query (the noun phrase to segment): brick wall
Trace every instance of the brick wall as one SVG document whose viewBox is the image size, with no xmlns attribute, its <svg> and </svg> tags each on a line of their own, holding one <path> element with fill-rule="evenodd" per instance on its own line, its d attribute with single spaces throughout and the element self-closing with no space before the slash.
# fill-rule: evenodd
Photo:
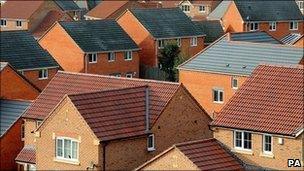
<svg viewBox="0 0 304 171">
<path fill-rule="evenodd" d="M 21 27 L 17 27 L 16 22 L 18 20 L 14 20 L 8 19 L 6 21 L 6 25 L 5 27 L 1 26 L 0 29 L 0 31 L 4 31 L 15 30 L 27 30 L 28 28 L 28 21 L 24 20 L 19 20 L 22 22 Z"/>
<path fill-rule="evenodd" d="M 294 46 L 299 47 L 300 47 L 304 48 L 304 36 L 302 36 L 302 38 L 297 41 L 294 45 Z"/>
<path fill-rule="evenodd" d="M 34 70 L 24 71 L 24 76 L 30 81 L 37 87 L 41 90 L 43 90 L 47 85 L 53 77 L 54 77 L 58 70 L 58 68 L 51 68 L 53 69 L 48 69 L 48 78 L 46 79 L 39 79 L 39 70 Z"/>
<path fill-rule="evenodd" d="M 269 168 L 271 169 L 286 170 L 292 169 L 287 167 L 287 163 L 288 159 L 302 159 L 303 163 L 303 133 L 297 138 L 289 138 L 280 136 L 273 135 L 273 152 L 274 156 L 273 158 L 262 156 L 262 134 L 252 133 L 252 154 L 247 154 L 239 152 L 234 152 L 241 160 L 248 164 Z M 234 149 L 233 140 L 233 131 L 226 129 L 218 128 L 214 133 L 214 137 L 224 144 L 230 149 Z M 278 142 L 279 137 L 284 138 L 284 144 L 280 145 Z M 298 169 L 300 168 L 293 168 Z"/>
<path fill-rule="evenodd" d="M 212 73 L 204 72 L 189 71 L 180 69 L 179 72 L 179 82 L 184 84 L 184 85 L 190 92 L 200 104 L 208 113 L 212 118 L 213 116 L 213 112 L 219 112 L 221 109 L 229 100 L 234 94 L 237 90 L 232 88 L 232 75 L 228 75 Z M 224 94 L 223 103 L 214 103 L 213 100 L 213 89 L 220 89 L 224 90 Z M 240 87 L 246 79 L 248 77 L 241 76 L 237 76 L 238 82 L 238 87 Z"/>
<path fill-rule="evenodd" d="M 35 145 L 35 144 L 36 139 L 35 141 L 34 131 L 36 130 L 37 126 L 36 120 L 34 119 L 24 119 L 24 133 L 25 131 L 24 144 L 27 145 Z"/>
</svg>

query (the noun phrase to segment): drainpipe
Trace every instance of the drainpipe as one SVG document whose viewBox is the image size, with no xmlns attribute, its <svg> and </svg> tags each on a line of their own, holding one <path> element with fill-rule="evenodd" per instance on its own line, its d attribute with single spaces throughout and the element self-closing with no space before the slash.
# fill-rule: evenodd
<svg viewBox="0 0 304 171">
<path fill-rule="evenodd" d="M 84 65 L 85 71 L 83 72 L 87 73 L 87 54 L 84 54 L 84 63 L 85 67 Z"/>
<path fill-rule="evenodd" d="M 148 85 L 145 90 L 145 113 L 146 127 L 146 132 L 149 132 L 150 128 L 149 127 L 149 90 Z"/>
<path fill-rule="evenodd" d="M 103 154 L 103 171 L 107 170 L 106 169 L 106 150 L 107 142 L 102 142 Z"/>
</svg>

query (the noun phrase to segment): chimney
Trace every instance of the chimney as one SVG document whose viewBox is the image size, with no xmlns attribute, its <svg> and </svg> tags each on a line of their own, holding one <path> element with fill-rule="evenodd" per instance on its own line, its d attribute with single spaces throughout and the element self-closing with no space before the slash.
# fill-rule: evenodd
<svg viewBox="0 0 304 171">
<path fill-rule="evenodd" d="M 228 41 L 231 41 L 231 33 L 229 32 L 228 31 L 227 36 Z"/>
<path fill-rule="evenodd" d="M 146 132 L 149 132 L 150 128 L 149 127 L 149 118 L 150 120 L 149 113 L 149 87 L 147 86 L 145 90 L 145 114 L 146 128 Z"/>
</svg>

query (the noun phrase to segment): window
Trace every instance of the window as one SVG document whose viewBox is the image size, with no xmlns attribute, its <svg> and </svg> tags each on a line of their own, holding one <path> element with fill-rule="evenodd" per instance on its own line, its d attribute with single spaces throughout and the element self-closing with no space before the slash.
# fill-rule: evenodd
<svg viewBox="0 0 304 171">
<path fill-rule="evenodd" d="M 147 141 L 147 147 L 148 151 L 154 151 L 155 149 L 154 138 L 154 134 L 152 134 L 148 136 Z"/>
<path fill-rule="evenodd" d="M 268 154 L 272 154 L 272 137 L 273 136 L 264 134 L 263 137 L 263 153 Z"/>
<path fill-rule="evenodd" d="M 6 20 L 2 19 L 1 20 L 0 22 L 2 23 L 0 23 L 1 27 L 6 27 L 7 23 Z"/>
<path fill-rule="evenodd" d="M 275 22 L 270 22 L 269 25 L 269 30 L 271 31 L 275 31 L 276 29 L 276 27 L 277 23 Z"/>
<path fill-rule="evenodd" d="M 126 51 L 125 54 L 124 59 L 127 60 L 132 60 L 132 51 Z"/>
<path fill-rule="evenodd" d="M 188 5 L 182 5 L 181 8 L 183 12 L 188 13 L 190 12 L 190 6 Z"/>
<path fill-rule="evenodd" d="M 204 6 L 199 6 L 199 12 L 206 12 L 206 7 Z"/>
<path fill-rule="evenodd" d="M 129 72 L 131 73 L 127 73 L 126 76 L 128 78 L 132 78 L 133 77 L 133 73 Z"/>
<path fill-rule="evenodd" d="M 24 75 L 24 71 L 23 70 L 19 70 L 19 73 L 22 75 Z"/>
<path fill-rule="evenodd" d="M 31 171 L 36 171 L 36 165 L 30 164 L 28 166 L 28 170 Z"/>
<path fill-rule="evenodd" d="M 97 63 L 97 54 L 95 53 L 93 54 L 88 54 L 89 58 L 89 63 Z"/>
<path fill-rule="evenodd" d="M 290 21 L 290 25 L 289 29 L 292 30 L 298 30 L 298 22 L 296 21 L 292 21 L 291 23 Z"/>
<path fill-rule="evenodd" d="M 24 122 L 21 126 L 21 140 L 24 141 L 25 135 L 25 129 Z"/>
<path fill-rule="evenodd" d="M 303 12 L 304 8 L 304 2 L 302 1 L 297 1 L 297 4 L 300 10 Z"/>
<path fill-rule="evenodd" d="M 39 79 L 47 79 L 48 77 L 48 70 L 46 69 L 42 69 L 40 70 L 39 71 Z"/>
<path fill-rule="evenodd" d="M 78 161 L 78 147 L 79 142 L 75 140 L 68 138 L 56 138 L 56 158 L 61 159 L 76 161 Z"/>
<path fill-rule="evenodd" d="M 223 103 L 223 90 L 220 90 L 216 89 L 214 90 L 213 91 L 213 101 L 216 103 Z"/>
<path fill-rule="evenodd" d="M 238 82 L 237 78 L 233 77 L 232 78 L 232 84 L 231 82 L 232 86 L 233 89 L 238 89 Z"/>
<path fill-rule="evenodd" d="M 22 21 L 16 21 L 16 27 L 22 27 Z"/>
<path fill-rule="evenodd" d="M 249 29 L 250 31 L 254 31 L 259 30 L 259 24 L 255 22 L 251 22 L 253 23 L 249 23 Z"/>
<path fill-rule="evenodd" d="M 181 39 L 179 38 L 177 39 L 176 40 L 178 48 L 179 47 L 181 47 Z"/>
<path fill-rule="evenodd" d="M 119 77 L 121 77 L 121 73 L 113 73 L 115 74 L 110 74 L 110 76 Z"/>
<path fill-rule="evenodd" d="M 251 133 L 243 131 L 234 131 L 234 146 L 236 149 L 247 150 L 251 150 L 252 148 L 252 137 Z"/>
<path fill-rule="evenodd" d="M 115 53 L 114 52 L 110 52 L 109 54 L 108 52 L 108 61 L 111 62 L 115 61 Z"/>
<path fill-rule="evenodd" d="M 193 46 L 197 46 L 197 37 L 192 37 L 190 40 L 190 45 Z"/>
<path fill-rule="evenodd" d="M 164 48 L 164 40 L 158 40 L 158 48 L 160 49 Z"/>
<path fill-rule="evenodd" d="M 38 128 L 42 122 L 43 121 L 38 121 L 37 119 L 36 124 L 36 128 Z"/>
</svg>

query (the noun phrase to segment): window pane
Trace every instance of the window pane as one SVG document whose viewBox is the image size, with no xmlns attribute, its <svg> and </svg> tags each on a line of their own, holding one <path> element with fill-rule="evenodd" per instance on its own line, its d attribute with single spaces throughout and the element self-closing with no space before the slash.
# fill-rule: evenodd
<svg viewBox="0 0 304 171">
<path fill-rule="evenodd" d="M 78 147 L 78 143 L 74 141 L 72 143 L 72 159 L 77 159 L 77 157 L 78 151 L 77 153 Z"/>
<path fill-rule="evenodd" d="M 64 143 L 64 158 L 71 159 L 71 140 L 66 140 L 65 138 Z"/>
<path fill-rule="evenodd" d="M 58 157 L 59 156 L 62 157 L 63 155 L 62 147 L 62 143 L 63 143 L 61 139 L 57 139 L 56 153 Z"/>
<path fill-rule="evenodd" d="M 235 146 L 238 147 L 242 147 L 242 132 L 237 132 L 236 130 L 235 135 Z"/>
<path fill-rule="evenodd" d="M 218 92 L 219 91 L 215 90 L 214 89 L 213 94 L 214 100 L 213 98 L 214 101 L 218 101 Z"/>
<path fill-rule="evenodd" d="M 219 93 L 219 101 L 222 102 L 223 100 L 223 92 L 221 90 Z"/>
<path fill-rule="evenodd" d="M 247 149 L 251 149 L 252 148 L 251 139 L 251 133 L 245 132 L 244 132 L 244 148 Z"/>
<path fill-rule="evenodd" d="M 153 148 L 154 147 L 153 142 L 153 135 L 150 135 L 148 138 L 148 148 Z"/>
<path fill-rule="evenodd" d="M 271 151 L 271 146 L 272 142 L 270 141 L 272 141 L 271 136 L 267 135 L 265 135 L 264 138 L 264 150 L 267 152 L 271 152 L 272 150 Z"/>
</svg>

